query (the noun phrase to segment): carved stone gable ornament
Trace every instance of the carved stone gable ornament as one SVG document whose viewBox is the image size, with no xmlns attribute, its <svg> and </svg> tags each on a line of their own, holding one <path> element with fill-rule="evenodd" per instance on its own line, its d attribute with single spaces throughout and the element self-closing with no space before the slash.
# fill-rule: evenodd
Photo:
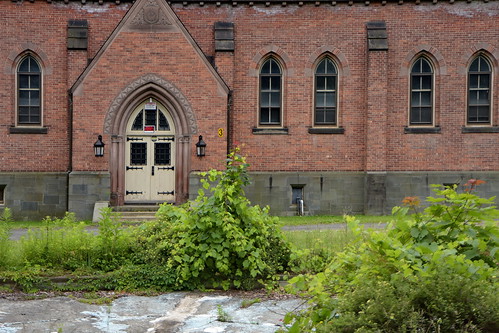
<svg viewBox="0 0 499 333">
<path fill-rule="evenodd" d="M 159 19 L 159 7 L 156 3 L 152 2 L 149 2 L 148 4 L 143 7 L 143 17 L 145 22 L 149 24 L 154 24 L 158 23 Z"/>
<path fill-rule="evenodd" d="M 129 26 L 130 28 L 140 30 L 151 30 L 160 31 L 171 30 L 172 26 L 172 23 L 165 12 L 157 1 L 158 0 L 147 0 L 142 7 L 138 9 L 135 16 L 131 20 Z"/>
</svg>

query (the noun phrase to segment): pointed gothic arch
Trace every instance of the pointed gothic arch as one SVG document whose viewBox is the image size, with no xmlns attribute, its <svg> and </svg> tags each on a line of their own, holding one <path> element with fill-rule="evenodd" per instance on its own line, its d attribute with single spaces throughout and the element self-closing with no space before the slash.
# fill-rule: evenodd
<svg viewBox="0 0 499 333">
<path fill-rule="evenodd" d="M 176 129 L 175 138 L 175 152 L 176 168 L 175 183 L 176 203 L 186 202 L 188 195 L 188 177 L 190 168 L 191 136 L 197 134 L 197 124 L 194 113 L 190 104 L 182 92 L 171 83 L 153 74 L 147 74 L 126 86 L 115 98 L 106 114 L 104 125 L 104 133 L 111 135 L 110 160 L 111 182 L 111 201 L 113 205 L 122 205 L 125 201 L 125 154 L 126 126 L 130 117 L 137 106 L 148 98 L 153 98 L 165 106 L 172 118 Z"/>
</svg>

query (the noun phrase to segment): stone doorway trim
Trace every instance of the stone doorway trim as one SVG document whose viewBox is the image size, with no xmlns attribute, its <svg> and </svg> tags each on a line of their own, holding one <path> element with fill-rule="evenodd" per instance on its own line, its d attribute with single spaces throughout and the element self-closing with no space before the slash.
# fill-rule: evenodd
<svg viewBox="0 0 499 333">
<path fill-rule="evenodd" d="M 176 130 L 175 138 L 176 150 L 176 177 L 175 181 L 176 203 L 184 203 L 188 198 L 189 178 L 191 147 L 191 137 L 197 133 L 197 123 L 191 106 L 180 90 L 171 83 L 153 74 L 147 74 L 134 81 L 124 88 L 113 101 L 106 115 L 104 125 L 104 133 L 111 135 L 110 159 L 111 187 L 111 204 L 115 206 L 124 205 L 125 177 L 125 152 L 126 126 L 129 118 L 137 105 L 144 100 L 151 97 L 156 99 L 168 109 L 173 119 Z"/>
</svg>

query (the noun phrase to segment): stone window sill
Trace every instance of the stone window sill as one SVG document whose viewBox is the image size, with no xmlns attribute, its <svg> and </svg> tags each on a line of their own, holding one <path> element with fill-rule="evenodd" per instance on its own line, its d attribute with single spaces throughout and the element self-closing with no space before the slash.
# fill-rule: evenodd
<svg viewBox="0 0 499 333">
<path fill-rule="evenodd" d="M 345 130 L 343 127 L 339 127 L 337 128 L 309 128 L 308 131 L 309 134 L 344 134 Z"/>
<path fill-rule="evenodd" d="M 462 129 L 462 133 L 499 133 L 499 126 L 485 126 L 469 127 L 463 126 Z"/>
<path fill-rule="evenodd" d="M 435 127 L 404 127 L 404 134 L 437 134 L 441 133 L 441 127 L 437 126 Z"/>
<path fill-rule="evenodd" d="M 10 127 L 9 129 L 9 133 L 12 134 L 47 134 L 48 132 L 48 128 L 46 127 Z"/>
<path fill-rule="evenodd" d="M 288 133 L 288 128 L 253 128 L 252 131 L 253 134 L 260 135 L 287 135 Z"/>
</svg>

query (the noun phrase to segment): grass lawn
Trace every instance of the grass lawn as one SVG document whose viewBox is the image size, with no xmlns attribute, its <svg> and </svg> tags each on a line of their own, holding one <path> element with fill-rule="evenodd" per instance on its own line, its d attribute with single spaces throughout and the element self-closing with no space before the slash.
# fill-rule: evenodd
<svg viewBox="0 0 499 333">
<path fill-rule="evenodd" d="M 281 223 L 286 226 L 301 225 L 328 224 L 337 223 L 344 223 L 343 216 L 329 215 L 320 215 L 318 216 L 292 216 L 280 217 Z M 394 218 L 390 215 L 384 216 L 360 215 L 355 215 L 356 219 L 357 219 L 362 223 L 388 223 Z"/>
<path fill-rule="evenodd" d="M 307 225 L 341 223 L 344 223 L 343 216 L 337 215 L 321 215 L 317 216 L 284 216 L 279 218 L 283 226 Z M 8 226 L 13 229 L 28 228 L 35 228 L 44 227 L 44 221 L 9 221 Z M 360 215 L 354 216 L 362 223 L 387 223 L 392 220 L 392 216 L 382 216 Z M 90 221 L 83 221 L 88 225 L 96 225 Z M 123 225 L 127 225 L 126 221 Z"/>
<path fill-rule="evenodd" d="M 349 230 L 345 229 L 339 230 L 318 230 L 296 231 L 283 231 L 284 235 L 288 241 L 294 245 L 299 250 L 324 251 L 330 255 L 332 255 L 345 249 L 348 244 L 354 239 L 353 233 Z"/>
<path fill-rule="evenodd" d="M 26 228 L 24 229 L 35 228 L 40 228 L 45 226 L 45 223 L 42 221 L 9 221 L 7 225 L 12 229 L 21 229 Z M 94 224 L 90 221 L 82 221 L 86 223 L 85 224 L 89 225 L 93 225 Z"/>
</svg>

